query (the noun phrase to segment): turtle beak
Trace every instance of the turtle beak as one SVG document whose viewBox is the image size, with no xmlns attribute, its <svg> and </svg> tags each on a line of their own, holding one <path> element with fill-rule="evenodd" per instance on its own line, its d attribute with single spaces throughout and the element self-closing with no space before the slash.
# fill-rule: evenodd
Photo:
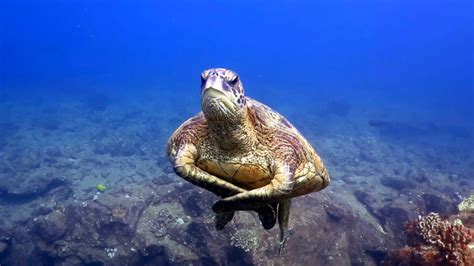
<svg viewBox="0 0 474 266">
<path fill-rule="evenodd" d="M 208 87 L 210 88 L 206 88 L 203 92 L 202 100 L 202 104 L 204 105 L 210 102 L 215 101 L 220 103 L 224 105 L 227 109 L 233 113 L 237 112 L 236 111 L 236 107 L 227 96 L 223 91 L 216 89 L 212 87 Z"/>
<path fill-rule="evenodd" d="M 203 96 L 207 91 L 212 90 L 220 91 L 220 92 L 224 93 L 223 82 L 221 79 L 214 76 L 210 76 L 205 82 L 203 85 L 203 91 L 202 89 Z"/>
<path fill-rule="evenodd" d="M 203 106 L 213 101 L 218 102 L 225 106 L 226 108 L 227 109 L 233 113 L 237 112 L 236 108 L 237 109 L 235 105 L 227 95 L 223 88 L 222 87 L 222 83 L 220 82 L 216 82 L 216 80 L 207 81 L 202 92 L 202 104 Z"/>
</svg>

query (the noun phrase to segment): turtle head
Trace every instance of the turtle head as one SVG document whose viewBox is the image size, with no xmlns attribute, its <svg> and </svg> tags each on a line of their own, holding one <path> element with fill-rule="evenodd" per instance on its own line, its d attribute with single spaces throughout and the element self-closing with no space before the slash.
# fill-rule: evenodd
<svg viewBox="0 0 474 266">
<path fill-rule="evenodd" d="M 201 75 L 201 100 L 202 110 L 205 116 L 209 119 L 216 119 L 220 120 L 229 118 L 238 117 L 242 114 L 246 103 L 243 86 L 238 75 L 233 71 L 221 68 L 207 69 Z"/>
</svg>

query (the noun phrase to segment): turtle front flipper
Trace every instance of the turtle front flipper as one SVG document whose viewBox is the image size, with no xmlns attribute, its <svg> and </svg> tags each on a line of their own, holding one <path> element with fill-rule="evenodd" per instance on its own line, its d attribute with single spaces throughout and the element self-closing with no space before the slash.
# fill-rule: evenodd
<svg viewBox="0 0 474 266">
<path fill-rule="evenodd" d="M 217 212 L 221 210 L 228 210 L 233 209 L 238 210 L 245 206 L 258 205 L 265 205 L 269 202 L 278 202 L 291 196 L 295 182 L 292 172 L 288 166 L 284 165 L 276 169 L 273 179 L 269 184 L 262 187 L 237 194 L 233 196 L 227 197 L 219 201 L 212 206 L 213 210 Z"/>
<path fill-rule="evenodd" d="M 212 192 L 219 196 L 225 196 L 248 192 L 246 190 L 208 173 L 197 167 L 195 163 L 198 156 L 196 148 L 193 144 L 187 144 L 170 156 L 173 162 L 174 170 L 179 176 L 196 185 Z"/>
<path fill-rule="evenodd" d="M 228 212 L 220 212 L 216 213 L 215 218 L 216 226 L 216 230 L 223 230 L 226 225 L 232 220 L 235 213 L 234 211 L 230 211 Z"/>
</svg>

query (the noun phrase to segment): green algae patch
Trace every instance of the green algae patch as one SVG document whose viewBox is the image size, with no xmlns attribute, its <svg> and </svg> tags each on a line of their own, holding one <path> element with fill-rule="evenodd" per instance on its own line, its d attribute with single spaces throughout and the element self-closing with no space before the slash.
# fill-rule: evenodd
<svg viewBox="0 0 474 266">
<path fill-rule="evenodd" d="M 98 191 L 103 192 L 107 189 L 106 185 L 104 184 L 98 184 L 96 187 Z"/>
</svg>

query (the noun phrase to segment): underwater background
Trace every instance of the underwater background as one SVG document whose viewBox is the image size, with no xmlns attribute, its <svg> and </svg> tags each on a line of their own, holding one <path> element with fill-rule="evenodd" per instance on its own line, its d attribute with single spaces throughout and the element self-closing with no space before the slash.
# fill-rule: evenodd
<svg viewBox="0 0 474 266">
<path fill-rule="evenodd" d="M 405 235 L 406 223 L 434 211 L 445 218 L 456 216 L 472 229 L 474 218 L 460 211 L 458 204 L 474 192 L 474 48 L 473 38 L 474 8 L 471 0 L 357 1 L 210 0 L 198 1 L 114 1 L 6 0 L 0 2 L 0 265 L 371 265 L 397 263 L 393 251 L 410 244 L 410 235 Z M 240 212 L 222 232 L 214 229 L 214 215 L 210 207 L 218 198 L 175 175 L 166 155 L 166 142 L 174 130 L 188 118 L 200 111 L 200 72 L 215 67 L 229 68 L 240 75 L 247 95 L 264 103 L 288 118 L 312 144 L 323 160 L 332 178 L 331 183 L 325 190 L 294 199 L 290 219 L 290 236 L 282 255 L 278 255 L 278 229 L 264 230 L 254 213 Z M 464 254 L 464 264 L 470 265 Z"/>
</svg>

